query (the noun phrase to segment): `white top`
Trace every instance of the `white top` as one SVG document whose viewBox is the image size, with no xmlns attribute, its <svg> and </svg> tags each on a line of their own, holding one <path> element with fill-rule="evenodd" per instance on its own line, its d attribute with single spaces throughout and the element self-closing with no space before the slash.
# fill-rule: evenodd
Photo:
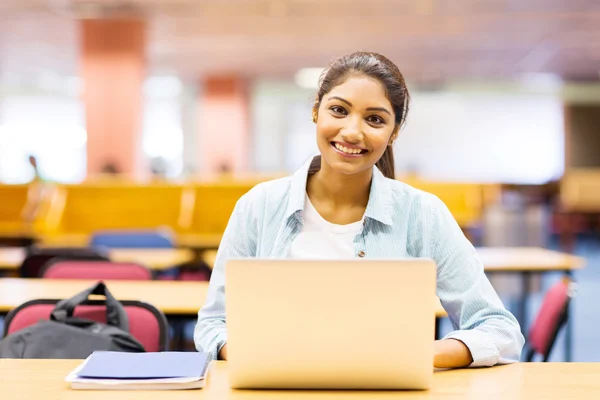
<svg viewBox="0 0 600 400">
<path fill-rule="evenodd" d="M 324 219 L 313 206 L 308 196 L 306 194 L 303 215 L 304 224 L 301 231 L 292 243 L 288 254 L 288 258 L 302 259 L 334 259 L 355 258 L 354 239 L 361 232 L 363 225 L 362 220 L 346 225 L 340 225 L 329 222 Z"/>
</svg>

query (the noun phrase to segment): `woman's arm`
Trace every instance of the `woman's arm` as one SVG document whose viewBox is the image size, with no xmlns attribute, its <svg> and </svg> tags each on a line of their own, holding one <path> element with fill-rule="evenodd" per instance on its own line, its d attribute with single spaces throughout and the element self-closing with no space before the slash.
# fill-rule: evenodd
<svg viewBox="0 0 600 400">
<path fill-rule="evenodd" d="M 469 349 L 465 344 L 458 340 L 450 339 L 443 340 L 436 340 L 434 343 L 434 368 L 456 368 L 465 367 L 471 364 L 473 361 L 471 353 Z"/>
<path fill-rule="evenodd" d="M 433 197 L 433 217 L 430 227 L 430 254 L 437 264 L 437 294 L 455 330 L 435 344 L 436 355 L 435 360 L 445 367 L 482 366 L 511 363 L 519 361 L 524 340 L 517 320 L 504 306 L 484 273 L 483 266 L 475 249 L 467 239 L 445 205 L 437 197 Z M 470 359 L 465 352 L 465 348 L 469 351 Z"/>
<path fill-rule="evenodd" d="M 197 323 L 194 333 L 194 340 L 197 350 L 208 353 L 212 359 L 226 358 L 226 349 L 227 335 L 225 305 L 225 264 L 229 258 L 252 257 L 256 255 L 256 245 L 257 231 L 252 210 L 253 196 L 251 191 L 239 200 L 231 216 L 220 244 L 211 276 L 208 293 L 205 305 L 199 310 Z"/>
</svg>

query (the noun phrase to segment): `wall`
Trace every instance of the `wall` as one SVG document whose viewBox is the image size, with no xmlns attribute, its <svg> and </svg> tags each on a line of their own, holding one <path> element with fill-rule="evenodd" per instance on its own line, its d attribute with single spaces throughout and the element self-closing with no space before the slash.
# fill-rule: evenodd
<svg viewBox="0 0 600 400">
<path fill-rule="evenodd" d="M 526 183 L 542 183 L 561 176 L 564 163 L 564 130 L 560 94 L 555 91 L 525 90 L 516 86 L 453 86 L 437 92 L 412 91 L 413 99 L 408 121 L 396 144 L 395 151 L 398 172 L 415 171 L 431 179 L 466 181 Z M 252 111 L 254 139 L 254 167 L 261 172 L 294 171 L 315 151 L 315 126 L 311 121 L 311 107 L 314 100 L 315 90 L 301 89 L 290 83 L 262 81 L 254 85 Z"/>
</svg>

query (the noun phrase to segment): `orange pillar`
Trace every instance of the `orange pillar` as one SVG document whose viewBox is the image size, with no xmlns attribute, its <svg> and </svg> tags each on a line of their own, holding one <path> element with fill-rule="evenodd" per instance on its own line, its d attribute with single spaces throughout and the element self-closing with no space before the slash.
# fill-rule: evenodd
<svg viewBox="0 0 600 400">
<path fill-rule="evenodd" d="M 233 172 L 247 171 L 250 150 L 249 105 L 249 95 L 245 80 L 237 77 L 209 77 L 203 81 L 200 93 L 199 110 L 199 121 L 198 125 L 199 135 L 198 143 L 200 156 L 200 171 L 207 173 L 218 173 L 225 168 Z"/>
<path fill-rule="evenodd" d="M 145 75 L 145 25 L 143 21 L 128 19 L 106 19 L 102 20 L 84 20 L 80 21 L 81 41 L 81 71 L 84 83 L 84 91 L 83 95 L 85 107 L 87 135 L 87 174 L 99 174 L 106 164 L 111 163 L 122 173 L 140 175 L 144 170 L 141 141 L 143 83 Z"/>
</svg>

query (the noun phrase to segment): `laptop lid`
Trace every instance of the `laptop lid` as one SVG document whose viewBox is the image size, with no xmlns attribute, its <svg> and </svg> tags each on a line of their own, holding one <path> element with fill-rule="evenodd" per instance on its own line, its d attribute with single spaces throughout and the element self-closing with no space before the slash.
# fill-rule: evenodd
<svg viewBox="0 0 600 400">
<path fill-rule="evenodd" d="M 435 307 L 436 265 L 431 259 L 358 260 L 231 259 L 226 266 L 226 301 L 228 336 L 228 364 L 230 385 L 235 388 L 378 389 L 427 389 L 430 385 L 433 373 L 433 349 L 435 322 Z"/>
</svg>

